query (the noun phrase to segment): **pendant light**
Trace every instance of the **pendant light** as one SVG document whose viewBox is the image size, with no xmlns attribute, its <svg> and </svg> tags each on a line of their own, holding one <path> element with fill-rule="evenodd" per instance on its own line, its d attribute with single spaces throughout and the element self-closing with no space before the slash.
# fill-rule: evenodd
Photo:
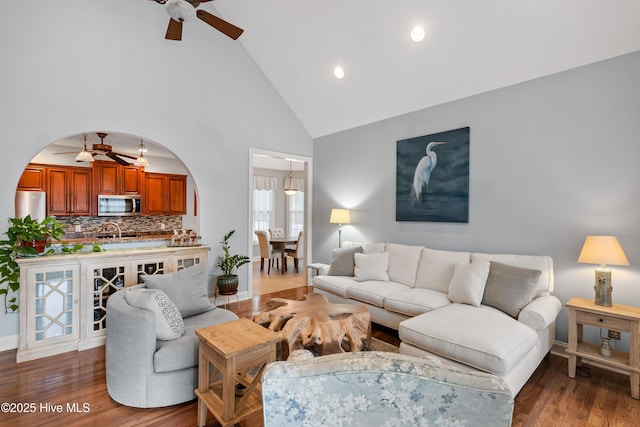
<svg viewBox="0 0 640 427">
<path fill-rule="evenodd" d="M 134 165 L 139 167 L 141 166 L 148 167 L 149 165 L 148 161 L 147 160 L 144 156 L 144 152 L 148 151 L 144 147 L 143 141 L 141 138 L 139 146 L 139 156 L 134 163 Z"/>
<path fill-rule="evenodd" d="M 83 134 L 84 142 L 84 146 L 82 151 L 75 158 L 76 162 L 94 162 L 95 160 L 92 155 L 87 149 L 87 133 Z"/>
<path fill-rule="evenodd" d="M 294 195 L 296 194 L 298 190 L 292 186 L 292 161 L 290 161 L 290 166 L 289 181 L 289 185 L 286 187 L 284 189 L 285 194 L 290 195 L 288 196 Z"/>
</svg>

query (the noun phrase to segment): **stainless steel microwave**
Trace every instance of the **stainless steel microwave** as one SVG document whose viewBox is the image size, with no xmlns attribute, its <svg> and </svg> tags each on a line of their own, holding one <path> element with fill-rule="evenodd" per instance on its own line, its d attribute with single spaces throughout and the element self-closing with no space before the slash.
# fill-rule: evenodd
<svg viewBox="0 0 640 427">
<path fill-rule="evenodd" d="M 141 214 L 141 197 L 138 195 L 98 195 L 98 216 L 132 216 Z"/>
</svg>

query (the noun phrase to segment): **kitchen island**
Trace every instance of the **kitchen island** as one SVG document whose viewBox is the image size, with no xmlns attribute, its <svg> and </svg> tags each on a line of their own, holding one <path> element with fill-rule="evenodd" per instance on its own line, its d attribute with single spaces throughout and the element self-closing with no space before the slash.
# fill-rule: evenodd
<svg viewBox="0 0 640 427">
<path fill-rule="evenodd" d="M 85 252 L 70 254 L 59 254 L 17 259 L 21 271 L 19 295 L 20 312 L 20 340 L 17 355 L 18 363 L 65 352 L 85 349 L 104 345 L 106 325 L 106 303 L 110 295 L 127 287 L 142 283 L 144 275 L 162 274 L 180 270 L 196 264 L 204 264 L 207 268 L 209 246 L 194 246 L 170 247 L 162 244 L 163 240 L 153 240 L 154 246 L 136 247 L 141 240 L 127 243 L 122 240 L 101 245 L 115 244 L 124 245 L 101 252 Z"/>
</svg>

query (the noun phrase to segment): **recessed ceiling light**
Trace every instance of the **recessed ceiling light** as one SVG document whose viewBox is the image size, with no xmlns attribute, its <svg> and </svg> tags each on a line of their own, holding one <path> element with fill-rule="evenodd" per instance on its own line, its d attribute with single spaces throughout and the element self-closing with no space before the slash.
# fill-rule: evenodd
<svg viewBox="0 0 640 427">
<path fill-rule="evenodd" d="M 425 32 L 422 26 L 415 26 L 412 30 L 410 36 L 411 34 L 411 39 L 416 42 L 419 42 L 423 40 L 425 36 Z"/>
<path fill-rule="evenodd" d="M 340 79 L 344 78 L 345 72 L 344 74 L 344 69 L 340 66 L 336 66 L 334 69 L 333 73 L 336 78 Z"/>
</svg>

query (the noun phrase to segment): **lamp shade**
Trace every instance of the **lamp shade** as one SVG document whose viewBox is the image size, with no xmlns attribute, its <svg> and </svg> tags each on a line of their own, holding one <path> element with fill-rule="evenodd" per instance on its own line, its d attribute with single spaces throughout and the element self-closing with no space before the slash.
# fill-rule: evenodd
<svg viewBox="0 0 640 427">
<path fill-rule="evenodd" d="M 587 236 L 586 238 L 578 260 L 579 263 L 587 263 L 605 265 L 629 265 L 628 260 L 615 236 Z"/>
<path fill-rule="evenodd" d="M 330 223 L 335 224 L 335 223 L 340 224 L 350 224 L 350 213 L 348 209 L 332 209 L 330 219 Z"/>
</svg>

